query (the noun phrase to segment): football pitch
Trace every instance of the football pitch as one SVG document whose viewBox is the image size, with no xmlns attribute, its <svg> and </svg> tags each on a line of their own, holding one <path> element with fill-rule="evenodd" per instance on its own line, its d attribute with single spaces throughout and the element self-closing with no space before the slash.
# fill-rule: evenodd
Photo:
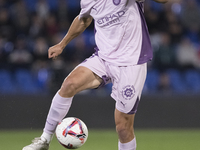
<svg viewBox="0 0 200 150">
<path fill-rule="evenodd" d="M 200 129 L 154 129 L 156 130 L 150 129 L 136 129 L 135 134 L 136 132 L 137 144 L 137 150 L 200 150 Z M 0 150 L 21 150 L 24 145 L 30 144 L 31 140 L 35 137 L 41 135 L 41 130 L 0 130 Z M 117 150 L 117 144 L 118 140 L 117 135 L 114 130 L 104 129 L 99 130 L 95 129 L 89 129 L 89 136 L 87 142 L 79 149 L 82 150 Z M 65 148 L 60 145 L 57 141 L 54 135 L 54 137 L 49 150 L 65 150 Z"/>
</svg>

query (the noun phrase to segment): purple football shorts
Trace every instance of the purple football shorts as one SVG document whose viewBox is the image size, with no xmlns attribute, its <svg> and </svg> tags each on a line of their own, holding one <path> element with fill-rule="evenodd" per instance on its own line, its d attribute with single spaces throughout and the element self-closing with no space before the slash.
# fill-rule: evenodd
<svg viewBox="0 0 200 150">
<path fill-rule="evenodd" d="M 147 65 L 146 63 L 138 65 L 126 66 L 115 66 L 110 63 L 107 62 L 98 57 L 97 55 L 93 54 L 93 55 L 77 66 L 83 66 L 89 69 L 97 75 L 103 79 L 103 84 L 107 84 L 111 82 L 112 82 L 113 86 L 112 87 L 111 97 L 116 101 L 116 109 L 117 109 L 122 112 L 128 114 L 135 114 L 138 106 L 143 88 L 145 82 L 147 71 Z"/>
</svg>

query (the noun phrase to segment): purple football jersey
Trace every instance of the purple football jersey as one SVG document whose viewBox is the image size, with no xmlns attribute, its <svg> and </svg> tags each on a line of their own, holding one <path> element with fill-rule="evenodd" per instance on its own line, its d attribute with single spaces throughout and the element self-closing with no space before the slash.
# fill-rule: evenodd
<svg viewBox="0 0 200 150">
<path fill-rule="evenodd" d="M 134 0 L 81 0 L 81 10 L 79 18 L 90 16 L 94 17 L 95 25 L 95 39 L 98 49 L 98 56 L 104 60 L 117 66 L 124 66 L 140 64 L 144 63 L 152 59 L 152 49 L 149 37 L 149 35 L 145 20 L 143 14 L 143 2 L 137 2 Z"/>
</svg>

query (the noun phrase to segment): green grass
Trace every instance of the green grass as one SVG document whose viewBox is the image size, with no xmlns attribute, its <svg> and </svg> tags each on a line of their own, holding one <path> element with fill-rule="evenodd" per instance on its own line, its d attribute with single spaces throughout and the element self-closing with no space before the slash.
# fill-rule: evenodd
<svg viewBox="0 0 200 150">
<path fill-rule="evenodd" d="M 137 142 L 137 146 L 138 144 L 137 150 L 199 150 L 200 148 L 200 130 L 177 130 L 173 129 L 175 130 L 141 130 L 137 132 L 136 131 Z"/>
<path fill-rule="evenodd" d="M 146 130 L 136 129 L 137 146 L 137 150 L 200 150 L 200 129 L 175 130 L 166 130 L 168 129 L 162 130 L 161 129 L 155 130 Z M 0 130 L 0 150 L 20 150 L 24 146 L 30 143 L 33 138 L 41 135 L 41 131 L 35 130 Z M 118 140 L 117 135 L 114 130 L 94 130 L 90 129 L 89 132 L 89 136 L 87 142 L 79 149 L 82 150 L 118 150 L 117 146 Z M 49 150 L 66 150 L 56 141 L 58 140 L 54 137 Z"/>
</svg>

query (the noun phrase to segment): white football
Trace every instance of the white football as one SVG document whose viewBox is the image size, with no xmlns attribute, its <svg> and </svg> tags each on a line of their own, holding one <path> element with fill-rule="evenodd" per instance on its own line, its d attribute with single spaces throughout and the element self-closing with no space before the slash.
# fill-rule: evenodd
<svg viewBox="0 0 200 150">
<path fill-rule="evenodd" d="M 61 145 L 68 149 L 76 149 L 82 146 L 86 141 L 88 137 L 88 131 L 87 127 L 83 121 L 77 118 L 73 117 L 68 117 L 64 119 L 58 124 L 58 125 L 55 132 L 56 136 L 58 140 Z"/>
</svg>

